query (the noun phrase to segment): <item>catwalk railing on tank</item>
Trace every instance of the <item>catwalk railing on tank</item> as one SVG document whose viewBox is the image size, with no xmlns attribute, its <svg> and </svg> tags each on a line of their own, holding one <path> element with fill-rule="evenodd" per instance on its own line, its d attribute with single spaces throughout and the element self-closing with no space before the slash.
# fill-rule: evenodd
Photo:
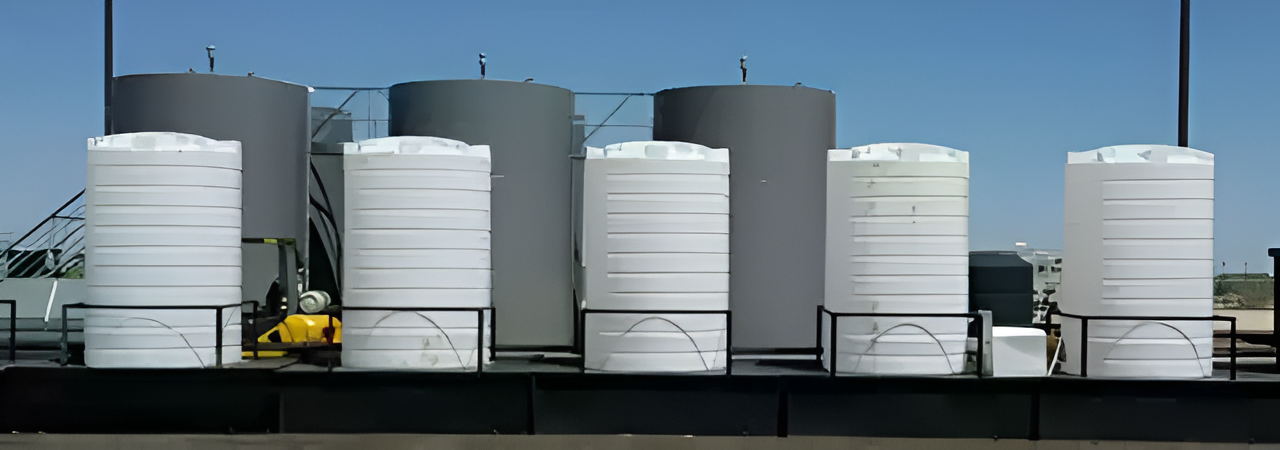
<svg viewBox="0 0 1280 450">
<path fill-rule="evenodd" d="M 83 278 L 85 244 L 84 239 L 85 217 L 84 191 L 82 190 L 25 234 L 8 245 L 0 253 L 0 281 L 6 278 Z"/>
<path fill-rule="evenodd" d="M 361 87 L 314 87 L 311 96 L 312 114 L 312 140 L 318 142 L 356 141 L 383 137 L 387 137 L 389 132 L 389 88 Z M 335 130 L 337 126 L 348 127 L 351 129 Z"/>
<path fill-rule="evenodd" d="M 584 132 L 584 145 L 598 147 L 621 142 L 653 140 L 653 93 L 623 93 L 577 92 L 575 96 L 575 112 L 582 117 Z"/>
<path fill-rule="evenodd" d="M 575 113 L 582 116 L 586 145 L 599 147 L 618 142 L 652 140 L 653 93 L 575 92 Z M 312 107 L 331 108 L 329 112 L 320 117 L 313 117 L 313 139 L 322 139 L 334 125 L 340 122 L 347 122 L 351 125 L 350 135 L 352 141 L 384 137 L 389 135 L 389 87 L 355 87 L 323 86 L 313 88 Z M 347 130 L 342 130 L 337 136 L 345 136 Z"/>
</svg>

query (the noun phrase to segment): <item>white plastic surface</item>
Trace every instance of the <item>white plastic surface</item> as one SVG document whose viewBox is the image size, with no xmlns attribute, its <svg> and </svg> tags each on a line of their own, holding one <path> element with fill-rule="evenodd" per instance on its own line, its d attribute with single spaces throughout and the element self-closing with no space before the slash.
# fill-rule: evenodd
<svg viewBox="0 0 1280 450">
<path fill-rule="evenodd" d="M 828 152 L 825 308 L 835 312 L 918 313 L 962 313 L 968 311 L 968 153 L 940 146 L 908 144 L 879 144 Z M 967 318 L 885 318 L 847 317 L 839 319 L 836 342 L 837 372 L 844 373 L 875 374 L 953 374 L 963 371 Z M 824 347 L 830 347 L 830 319 L 824 319 Z M 832 350 L 824 353 L 824 363 L 830 368 Z"/>
<path fill-rule="evenodd" d="M 216 323 L 219 313 L 223 320 L 223 364 L 240 361 L 241 242 L 241 164 L 240 143 L 177 133 L 131 133 L 96 138 L 88 140 L 88 175 L 86 193 L 86 267 L 87 303 L 95 305 L 136 306 L 231 306 L 218 310 L 149 310 L 95 309 L 85 310 L 86 366 L 98 368 L 174 368 L 215 366 L 216 358 Z"/>
<path fill-rule="evenodd" d="M 1047 338 L 1044 331 L 1036 328 L 1018 327 L 992 327 L 992 349 L 993 377 L 1041 377 L 1047 374 Z"/>
<path fill-rule="evenodd" d="M 1212 316 L 1214 155 L 1194 149 L 1153 145 L 1127 145 L 1069 154 L 1066 169 L 1066 193 L 1061 311 L 1068 313 L 1101 316 Z M 1207 377 L 1211 374 L 1212 326 L 1210 322 L 1093 321 L 1089 323 L 1088 377 L 1187 378 Z M 1066 358 L 1063 370 L 1079 374 L 1081 324 L 1077 319 L 1061 318 Z"/>
<path fill-rule="evenodd" d="M 374 139 L 344 145 L 345 206 L 343 303 L 349 307 L 407 307 L 478 308 L 491 306 L 490 212 L 490 155 L 488 146 L 474 146 L 443 138 L 406 136 Z M 390 369 L 475 369 L 477 362 L 487 360 L 487 350 L 477 351 L 479 326 L 484 325 L 483 350 L 490 340 L 488 312 L 368 311 L 353 310 L 344 312 L 343 361 L 344 367 Z"/>
<path fill-rule="evenodd" d="M 599 310 L 724 310 L 728 309 L 729 261 L 729 150 L 676 142 L 632 142 L 588 149 L 584 166 L 583 221 L 584 307 Z M 589 314 L 585 327 L 585 367 L 591 370 L 625 372 L 692 372 L 724 370 L 726 362 L 727 325 L 723 314 Z"/>
</svg>

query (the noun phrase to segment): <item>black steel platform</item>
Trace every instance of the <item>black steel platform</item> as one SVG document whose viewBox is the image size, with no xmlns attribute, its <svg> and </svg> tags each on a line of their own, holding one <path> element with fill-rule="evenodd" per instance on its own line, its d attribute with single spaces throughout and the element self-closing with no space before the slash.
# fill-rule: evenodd
<svg viewBox="0 0 1280 450">
<path fill-rule="evenodd" d="M 444 434 L 647 434 L 721 436 L 828 436 L 1237 442 L 1280 442 L 1280 376 L 1245 371 L 1241 380 L 1148 381 L 1079 379 L 1071 377 L 1032 378 L 916 377 L 828 377 L 816 364 L 736 361 L 733 377 L 709 375 L 632 375 L 579 373 L 573 367 L 534 361 L 498 361 L 483 373 L 379 372 L 323 368 L 264 359 L 219 369 L 167 370 L 103 370 L 30 362 L 9 366 L 0 371 L 0 431 L 62 433 L 421 433 Z"/>
</svg>

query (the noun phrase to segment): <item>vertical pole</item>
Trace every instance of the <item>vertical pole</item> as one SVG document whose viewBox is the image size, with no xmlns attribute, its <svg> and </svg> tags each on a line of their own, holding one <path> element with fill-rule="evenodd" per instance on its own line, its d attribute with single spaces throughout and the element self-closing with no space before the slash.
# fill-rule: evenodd
<svg viewBox="0 0 1280 450">
<path fill-rule="evenodd" d="M 253 358 L 255 360 L 259 360 L 258 339 L 256 313 L 259 308 L 258 302 L 252 300 L 244 303 L 251 303 L 250 328 L 251 343 Z M 243 316 L 242 318 L 242 324 L 243 322 Z"/>
<path fill-rule="evenodd" d="M 483 369 L 484 361 L 483 357 L 484 343 L 484 309 L 477 309 L 477 344 L 475 361 L 477 362 L 477 374 L 478 376 L 483 373 Z"/>
<path fill-rule="evenodd" d="M 104 0 L 104 135 L 108 135 L 112 134 L 112 111 L 113 89 L 113 0 Z"/>
<path fill-rule="evenodd" d="M 215 359 L 217 368 L 222 368 L 223 358 L 222 352 L 223 348 L 223 324 L 222 309 L 216 306 L 214 309 L 216 317 L 215 326 L 216 324 L 215 335 L 216 342 L 214 347 L 216 352 Z"/>
<path fill-rule="evenodd" d="M 1178 146 L 1187 147 L 1188 143 L 1189 91 L 1190 35 L 1190 0 L 1181 0 L 1180 52 L 1179 79 Z"/>
<path fill-rule="evenodd" d="M 1087 378 L 1088 348 L 1088 326 L 1089 318 L 1080 318 L 1081 328 L 1081 334 L 1080 343 L 1081 347 L 1080 354 L 1081 361 L 1080 362 L 1080 376 L 1083 378 Z"/>
<path fill-rule="evenodd" d="M 61 323 L 60 356 L 60 365 L 65 367 L 68 363 L 68 353 L 69 349 L 68 340 L 68 324 L 69 320 L 68 313 L 68 309 L 69 305 L 65 304 L 61 308 L 62 312 Z"/>
<path fill-rule="evenodd" d="M 838 354 L 837 350 L 838 320 L 841 317 L 831 312 L 831 331 L 829 341 L 830 347 L 829 354 L 830 364 L 829 368 L 830 376 L 835 377 L 837 373 L 837 368 Z"/>
<path fill-rule="evenodd" d="M 588 309 L 584 308 L 579 310 L 579 326 L 581 330 L 579 334 L 579 347 L 581 351 L 580 367 L 581 371 L 585 373 L 585 362 L 586 358 L 585 345 L 585 332 Z"/>
<path fill-rule="evenodd" d="M 984 330 L 985 323 L 984 325 L 982 314 L 979 314 L 974 317 L 979 333 L 976 350 L 977 350 L 976 360 L 977 370 L 977 378 L 983 378 L 985 368 L 984 364 L 985 362 L 984 357 L 986 334 Z M 945 358 L 950 358 L 944 351 L 942 356 Z"/>
<path fill-rule="evenodd" d="M 822 314 L 824 305 L 818 305 L 816 309 L 816 321 L 815 346 L 816 360 L 821 363 L 823 359 L 822 340 L 823 325 Z"/>
<path fill-rule="evenodd" d="M 496 307 L 491 306 L 488 308 L 490 316 L 489 322 L 490 328 L 490 337 L 489 341 L 490 355 L 490 361 L 496 361 L 496 345 L 497 341 L 496 324 Z"/>
<path fill-rule="evenodd" d="M 284 295 L 285 301 L 285 305 L 281 310 L 273 311 L 273 315 L 282 313 L 286 317 L 292 313 L 292 304 L 289 299 L 291 298 L 289 291 L 295 289 L 290 286 L 288 273 L 287 248 L 282 242 L 277 244 L 278 281 L 279 293 Z"/>
<path fill-rule="evenodd" d="M 725 310 L 726 330 L 726 376 L 731 376 L 733 368 L 733 357 L 732 334 L 732 310 Z"/>
<path fill-rule="evenodd" d="M 1237 345 L 1236 341 L 1237 335 L 1237 323 L 1236 318 L 1232 317 L 1230 320 L 1230 380 L 1235 380 L 1237 371 Z"/>
<path fill-rule="evenodd" d="M 1280 276 L 1280 248 L 1270 248 L 1267 253 L 1273 260 L 1273 299 L 1280 299 L 1280 283 L 1275 283 L 1276 276 Z M 1280 354 L 1280 327 L 1273 327 L 1272 347 L 1279 350 L 1275 353 Z M 1273 324 L 1280 324 L 1280 308 L 1273 307 Z M 1280 358 L 1278 356 L 1276 366 L 1277 373 L 1280 373 Z"/>
<path fill-rule="evenodd" d="M 11 300 L 8 302 L 10 318 L 9 329 L 9 357 L 10 363 L 16 363 L 16 300 Z"/>
</svg>

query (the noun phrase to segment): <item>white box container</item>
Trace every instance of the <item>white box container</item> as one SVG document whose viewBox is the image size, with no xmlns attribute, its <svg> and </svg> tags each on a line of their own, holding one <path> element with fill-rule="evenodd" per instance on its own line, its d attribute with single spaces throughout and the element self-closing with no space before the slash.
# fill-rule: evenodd
<svg viewBox="0 0 1280 450">
<path fill-rule="evenodd" d="M 1047 338 L 1044 331 L 1036 328 L 1016 327 L 992 327 L 992 353 L 993 377 L 1042 377 L 1047 375 L 1047 359 L 1046 354 Z"/>
</svg>

